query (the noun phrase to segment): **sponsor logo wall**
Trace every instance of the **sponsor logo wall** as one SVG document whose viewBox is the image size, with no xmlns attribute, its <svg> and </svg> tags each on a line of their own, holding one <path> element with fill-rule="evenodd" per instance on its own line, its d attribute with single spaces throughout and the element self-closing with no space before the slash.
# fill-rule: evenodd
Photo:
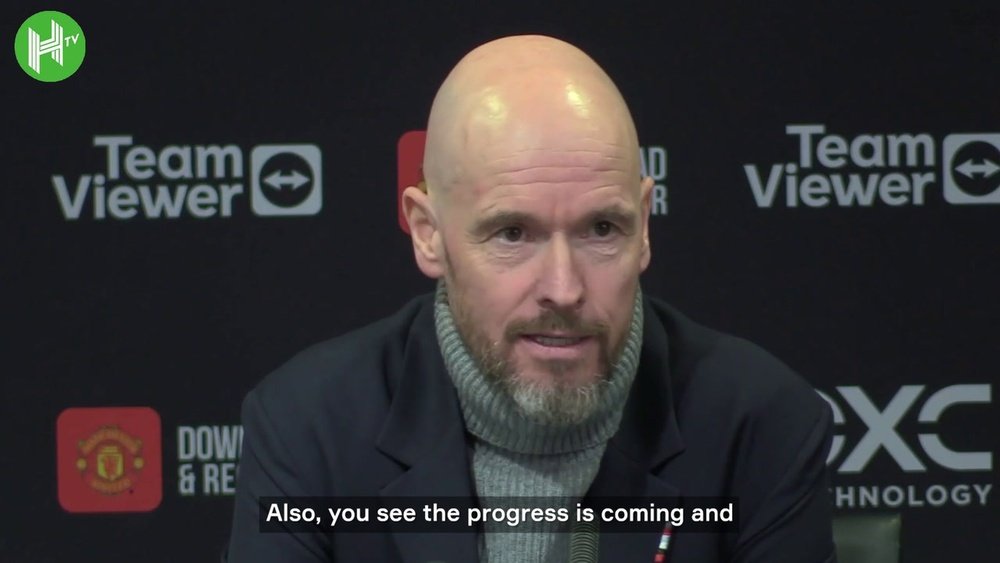
<svg viewBox="0 0 1000 563">
<path fill-rule="evenodd" d="M 606 10 L 527 14 L 415 6 L 388 13 L 363 5 L 302 8 L 250 3 L 254 9 L 230 13 L 206 4 L 197 15 L 158 9 L 128 12 L 87 5 L 63 13 L 8 6 L 8 63 L 3 80 L 8 112 L 2 134 L 7 180 L 0 204 L 1 293 L 7 326 L 1 415 L 5 430 L 4 499 L 12 514 L 0 540 L 0 561 L 216 561 L 226 541 L 242 451 L 241 399 L 266 374 L 309 345 L 377 319 L 433 287 L 416 269 L 399 198 L 404 188 L 420 184 L 427 111 L 439 81 L 463 52 L 487 39 L 521 29 L 554 34 L 578 43 L 609 71 L 628 100 L 640 131 L 639 174 L 653 178 L 650 269 L 643 276 L 644 291 L 664 298 L 694 319 L 762 344 L 807 378 L 833 411 L 835 434 L 829 458 L 831 500 L 839 515 L 901 514 L 902 562 L 991 561 L 1000 546 L 996 492 L 1000 426 L 995 392 L 1000 376 L 1000 259 L 1000 118 L 996 8 L 943 7 L 923 15 L 884 13 L 873 7 L 764 14 L 740 8 L 726 14 L 695 6 L 652 6 L 609 27 Z M 850 42 L 816 41 L 852 29 Z"/>
</svg>

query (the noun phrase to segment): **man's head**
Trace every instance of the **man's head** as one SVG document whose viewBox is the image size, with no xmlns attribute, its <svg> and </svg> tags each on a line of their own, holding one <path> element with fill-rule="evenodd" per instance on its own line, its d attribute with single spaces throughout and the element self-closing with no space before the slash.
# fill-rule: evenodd
<svg viewBox="0 0 1000 563">
<path fill-rule="evenodd" d="M 649 263 L 648 221 L 652 180 L 640 178 L 637 135 L 628 108 L 614 84 L 593 60 L 570 44 L 543 36 L 506 37 L 480 46 L 465 56 L 448 76 L 436 95 L 429 118 L 424 164 L 427 193 L 411 186 L 403 194 L 404 210 L 410 226 L 418 266 L 428 277 L 445 279 L 451 308 L 460 334 L 485 375 L 501 383 L 529 415 L 552 422 L 573 423 L 587 417 L 624 344 L 633 311 L 639 275 Z"/>
</svg>

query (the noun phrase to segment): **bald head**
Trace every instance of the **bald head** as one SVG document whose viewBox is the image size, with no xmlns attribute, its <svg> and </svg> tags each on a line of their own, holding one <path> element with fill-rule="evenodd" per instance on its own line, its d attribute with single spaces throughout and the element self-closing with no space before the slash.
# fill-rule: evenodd
<svg viewBox="0 0 1000 563">
<path fill-rule="evenodd" d="M 611 144 L 623 147 L 629 161 L 621 164 L 635 171 L 635 185 L 638 190 L 638 142 L 632 118 L 620 93 L 608 76 L 589 56 L 570 44 L 546 36 L 513 36 L 499 39 L 480 46 L 465 56 L 449 74 L 435 97 L 428 122 L 424 172 L 431 198 L 437 206 L 449 200 L 457 191 L 474 187 L 481 174 L 488 174 L 497 154 L 510 158 L 535 151 L 558 150 L 583 151 Z"/>
</svg>

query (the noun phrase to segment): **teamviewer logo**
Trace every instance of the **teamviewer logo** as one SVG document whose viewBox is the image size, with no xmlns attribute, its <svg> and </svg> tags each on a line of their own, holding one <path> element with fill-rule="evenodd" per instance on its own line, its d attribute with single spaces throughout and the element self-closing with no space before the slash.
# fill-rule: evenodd
<svg viewBox="0 0 1000 563">
<path fill-rule="evenodd" d="M 950 204 L 1000 204 L 1000 133 L 988 133 L 984 134 L 953 134 L 945 137 L 943 144 L 944 181 L 943 186 L 944 197 Z"/>
<path fill-rule="evenodd" d="M 253 213 L 259 216 L 304 216 L 318 214 L 322 207 L 322 166 L 320 149 L 314 145 L 260 145 L 253 148 L 251 154 L 251 196 Z"/>
</svg>

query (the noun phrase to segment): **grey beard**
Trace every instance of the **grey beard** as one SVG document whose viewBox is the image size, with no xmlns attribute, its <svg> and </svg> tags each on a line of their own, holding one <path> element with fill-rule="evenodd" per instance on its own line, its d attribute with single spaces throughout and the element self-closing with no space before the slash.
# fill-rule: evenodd
<svg viewBox="0 0 1000 563">
<path fill-rule="evenodd" d="M 490 348 L 483 347 L 478 350 L 472 347 L 472 354 L 486 380 L 496 385 L 515 402 L 524 416 L 537 422 L 559 427 L 567 427 L 580 424 L 598 410 L 604 390 L 608 385 L 607 379 L 610 373 L 610 366 L 606 366 L 606 371 L 592 383 L 581 386 L 563 386 L 558 383 L 546 385 L 524 380 L 518 376 L 515 369 Z"/>
<path fill-rule="evenodd" d="M 540 422 L 562 427 L 573 426 L 581 423 L 589 417 L 598 409 L 603 389 L 606 385 L 605 379 L 579 387 L 567 388 L 539 385 L 514 379 L 507 379 L 501 382 L 506 391 L 527 417 Z"/>
<path fill-rule="evenodd" d="M 601 373 L 590 383 L 580 386 L 562 386 L 558 380 L 548 385 L 541 384 L 520 378 L 515 367 L 502 356 L 502 342 L 492 342 L 476 331 L 468 313 L 464 310 L 456 296 L 448 296 L 452 299 L 454 323 L 470 354 L 486 380 L 511 398 L 527 419 L 557 427 L 570 427 L 581 423 L 598 411 L 609 384 L 609 379 L 624 350 L 625 339 L 612 349 L 601 353 L 600 366 Z M 554 362 L 550 366 L 558 376 L 561 364 Z"/>
</svg>

